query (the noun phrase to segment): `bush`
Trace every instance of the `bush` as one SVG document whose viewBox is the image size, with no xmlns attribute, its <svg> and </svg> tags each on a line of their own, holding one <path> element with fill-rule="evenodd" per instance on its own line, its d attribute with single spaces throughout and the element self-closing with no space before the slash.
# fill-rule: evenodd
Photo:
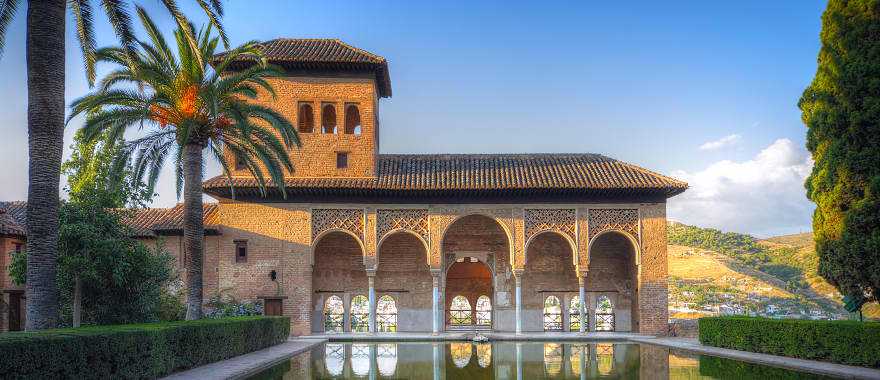
<svg viewBox="0 0 880 380">
<path fill-rule="evenodd" d="M 247 301 L 239 301 L 233 297 L 218 295 L 211 298 L 207 304 L 205 316 L 208 318 L 221 318 L 264 315 L 263 305 L 261 300 Z"/>
<path fill-rule="evenodd" d="M 880 367 L 880 323 L 851 321 L 824 321 L 785 319 L 771 319 L 754 317 L 733 316 L 700 318 L 699 323 L 699 339 L 702 344 L 712 346 L 760 353 L 870 367 Z"/>
<path fill-rule="evenodd" d="M 71 378 L 84 379 L 117 378 L 133 379 L 154 378 L 262 349 L 285 341 L 289 334 L 289 317 L 241 317 L 235 318 L 128 325 L 84 327 L 80 328 L 8 333 L 0 336 L 0 378 Z"/>
</svg>

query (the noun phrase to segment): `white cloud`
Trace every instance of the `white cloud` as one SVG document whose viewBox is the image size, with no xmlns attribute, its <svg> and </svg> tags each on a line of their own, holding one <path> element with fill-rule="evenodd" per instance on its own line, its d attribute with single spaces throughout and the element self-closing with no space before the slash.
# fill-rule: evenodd
<svg viewBox="0 0 880 380">
<path fill-rule="evenodd" d="M 737 134 L 732 134 L 719 139 L 714 141 L 710 141 L 703 144 L 699 146 L 699 150 L 704 150 L 702 151 L 711 150 L 715 150 L 730 146 L 737 144 L 740 140 L 741 136 Z"/>
<path fill-rule="evenodd" d="M 669 218 L 684 223 L 730 231 L 745 232 L 761 236 L 803 232 L 809 230 L 811 217 L 814 206 L 806 197 L 803 182 L 812 169 L 812 162 L 805 149 L 797 147 L 789 139 L 779 139 L 764 149 L 753 158 L 742 162 L 725 160 L 714 163 L 702 170 L 694 172 L 678 171 L 671 173 L 674 177 L 687 181 L 691 187 L 686 192 L 671 199 L 668 204 Z"/>
</svg>

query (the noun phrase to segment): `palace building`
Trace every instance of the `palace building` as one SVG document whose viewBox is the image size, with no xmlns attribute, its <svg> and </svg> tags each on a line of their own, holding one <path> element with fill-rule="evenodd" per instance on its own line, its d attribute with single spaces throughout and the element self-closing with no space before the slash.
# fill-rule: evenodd
<svg viewBox="0 0 880 380">
<path fill-rule="evenodd" d="M 263 43 L 268 60 L 286 69 L 287 77 L 270 80 L 277 93 L 275 99 L 263 93 L 257 101 L 272 106 L 297 124 L 303 147 L 290 151 L 296 169 L 285 177 L 286 198 L 273 186 L 264 197 L 248 172 L 237 166 L 232 181 L 221 175 L 204 181 L 204 192 L 218 201 L 204 206 L 206 231 L 204 266 L 205 300 L 220 293 L 241 300 L 264 299 L 266 313 L 290 316 L 294 336 L 334 332 L 434 332 L 464 330 L 511 332 L 560 331 L 628 331 L 664 335 L 667 330 L 666 199 L 687 190 L 684 182 L 598 154 L 380 154 L 379 105 L 393 93 L 386 59 L 333 39 L 277 39 Z M 130 221 L 140 239 L 160 242 L 182 262 L 182 206 L 142 210 Z M 230 70 L 246 69 L 253 61 L 238 61 Z"/>
</svg>

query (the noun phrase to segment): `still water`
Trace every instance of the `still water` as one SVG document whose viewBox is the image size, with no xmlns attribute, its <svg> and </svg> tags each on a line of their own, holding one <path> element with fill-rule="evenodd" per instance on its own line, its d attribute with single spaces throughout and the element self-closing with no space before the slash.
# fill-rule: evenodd
<svg viewBox="0 0 880 380">
<path fill-rule="evenodd" d="M 711 379 L 828 379 L 820 376 L 714 357 L 687 353 L 657 346 L 628 343 L 590 343 L 512 342 L 473 343 L 469 342 L 331 343 L 315 347 L 255 376 L 250 379 L 449 379 Z"/>
</svg>

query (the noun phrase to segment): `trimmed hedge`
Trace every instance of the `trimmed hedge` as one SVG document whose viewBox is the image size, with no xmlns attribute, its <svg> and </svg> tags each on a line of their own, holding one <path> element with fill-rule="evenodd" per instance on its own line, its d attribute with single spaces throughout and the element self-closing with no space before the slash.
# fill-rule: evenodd
<svg viewBox="0 0 880 380">
<path fill-rule="evenodd" d="M 733 317 L 708 317 L 699 319 L 699 339 L 702 344 L 711 346 L 806 359 L 869 367 L 880 367 L 880 323 L 874 322 L 842 321 L 823 321 L 732 316 Z"/>
<path fill-rule="evenodd" d="M 113 378 L 138 379 L 156 378 L 178 371 L 222 360 L 268 347 L 286 341 L 289 335 L 289 318 L 257 316 L 160 323 L 89 327 L 0 334 L 0 378 L 57 378 L 100 379 Z"/>
</svg>

